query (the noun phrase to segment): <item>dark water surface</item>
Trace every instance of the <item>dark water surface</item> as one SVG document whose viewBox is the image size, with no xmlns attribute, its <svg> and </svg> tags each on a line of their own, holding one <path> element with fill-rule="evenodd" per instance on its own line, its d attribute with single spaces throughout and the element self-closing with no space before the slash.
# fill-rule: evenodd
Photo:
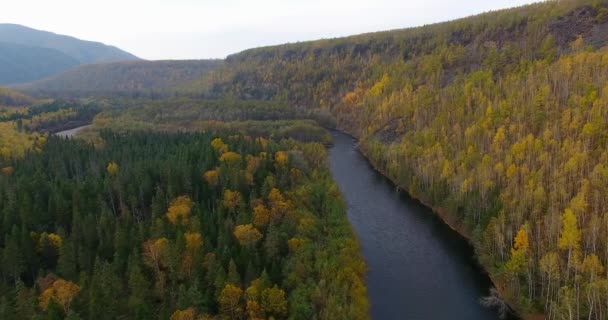
<svg viewBox="0 0 608 320">
<path fill-rule="evenodd" d="M 428 208 L 398 192 L 392 183 L 374 170 L 367 161 L 355 148 L 356 142 L 345 134 L 334 132 L 334 145 L 330 151 L 330 165 L 332 173 L 348 205 L 348 217 L 358 236 L 369 271 L 367 277 L 368 294 L 371 304 L 371 315 L 374 320 L 406 319 L 410 320 L 459 319 L 498 319 L 497 313 L 479 305 L 479 298 L 488 294 L 491 282 L 475 262 L 472 249 L 465 240 L 444 224 Z"/>
</svg>

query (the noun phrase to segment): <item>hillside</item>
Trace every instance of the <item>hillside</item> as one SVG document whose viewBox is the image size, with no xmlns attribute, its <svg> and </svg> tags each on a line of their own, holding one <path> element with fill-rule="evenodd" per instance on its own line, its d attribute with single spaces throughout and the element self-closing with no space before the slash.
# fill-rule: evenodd
<svg viewBox="0 0 608 320">
<path fill-rule="evenodd" d="M 0 88 L 0 107 L 21 107 L 30 105 L 34 103 L 35 99 L 33 98 L 18 92 L 4 88 Z"/>
<path fill-rule="evenodd" d="M 78 65 L 103 62 L 138 60 L 138 58 L 115 47 L 105 45 L 101 43 L 81 40 L 71 37 L 33 29 L 24 26 L 12 24 L 0 24 L 0 84 L 7 84 L 27 82 L 44 78 L 66 70 Z"/>
<path fill-rule="evenodd" d="M 31 47 L 7 43 L 0 43 L 0 85 L 4 85 L 13 83 L 26 82 L 50 76 L 57 73 L 78 65 L 77 60 L 65 54 L 54 49 L 35 47 Z"/>
<path fill-rule="evenodd" d="M 608 209 L 604 200 L 608 198 L 608 48 L 608 4 L 604 1 L 579 0 L 541 3 L 418 28 L 381 32 L 350 37 L 254 49 L 230 56 L 221 67 L 190 85 L 205 95 L 216 98 L 227 96 L 250 100 L 272 100 L 312 112 L 331 110 L 340 128 L 359 137 L 361 149 L 375 165 L 397 184 L 436 209 L 449 224 L 471 238 L 480 259 L 507 300 L 523 314 L 545 313 L 549 318 L 576 318 L 603 319 L 608 313 L 608 280 L 605 272 L 608 258 Z"/>
<path fill-rule="evenodd" d="M 40 95 L 98 96 L 107 95 L 126 95 L 135 96 L 161 94 L 173 94 L 173 88 L 200 78 L 221 64 L 222 60 L 193 60 L 189 61 L 134 61 L 96 64 L 80 66 L 53 77 L 15 87 L 22 90 Z"/>
</svg>

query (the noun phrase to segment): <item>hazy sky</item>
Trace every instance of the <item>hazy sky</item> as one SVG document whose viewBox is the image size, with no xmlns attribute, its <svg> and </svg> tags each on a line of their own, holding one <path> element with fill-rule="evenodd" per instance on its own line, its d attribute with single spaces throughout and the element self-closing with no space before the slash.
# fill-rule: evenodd
<svg viewBox="0 0 608 320">
<path fill-rule="evenodd" d="M 227 55 L 252 47 L 333 37 L 420 25 L 452 19 L 496 9 L 512 7 L 534 2 L 530 0 L 474 0 L 464 1 L 440 0 L 213 0 L 3 0 L 0 22 L 21 24 L 31 27 L 114 45 L 145 59 L 223 58 Z"/>
</svg>

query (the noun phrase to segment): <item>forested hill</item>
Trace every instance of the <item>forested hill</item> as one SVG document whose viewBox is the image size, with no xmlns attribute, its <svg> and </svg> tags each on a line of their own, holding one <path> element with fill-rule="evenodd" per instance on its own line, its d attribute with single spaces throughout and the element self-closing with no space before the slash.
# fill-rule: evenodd
<svg viewBox="0 0 608 320">
<path fill-rule="evenodd" d="M 4 88 L 0 88 L 0 107 L 21 107 L 30 105 L 34 103 L 35 99 L 19 92 L 11 90 Z"/>
<path fill-rule="evenodd" d="M 92 96 L 113 95 L 144 96 L 174 94 L 173 88 L 200 78 L 218 66 L 223 60 L 192 60 L 188 61 L 132 61 L 86 65 L 75 68 L 53 77 L 15 87 L 38 95 L 49 96 L 66 95 L 71 96 Z"/>
<path fill-rule="evenodd" d="M 523 314 L 543 313 L 550 319 L 569 318 L 605 319 L 608 315 L 608 281 L 606 274 L 608 259 L 608 150 L 608 48 L 608 3 L 604 1 L 579 0 L 541 3 L 418 28 L 361 35 L 352 37 L 253 49 L 229 57 L 223 65 L 191 86 L 212 97 L 230 96 L 245 99 L 265 99 L 283 101 L 296 108 L 333 111 L 340 128 L 359 136 L 361 148 L 376 166 L 402 187 L 434 207 L 443 209 L 445 220 L 471 237 L 481 260 L 507 299 Z"/>
<path fill-rule="evenodd" d="M 58 73 L 78 65 L 103 62 L 135 60 L 140 59 L 131 54 L 115 47 L 96 42 L 82 40 L 67 36 L 34 29 L 14 24 L 0 24 L 0 84 L 6 84 L 21 83 L 41 79 Z"/>
<path fill-rule="evenodd" d="M 497 11 L 463 19 L 423 27 L 372 33 L 348 37 L 250 49 L 228 57 L 225 64 L 215 72 L 192 84 L 193 88 L 203 89 L 207 94 L 214 95 L 230 94 L 246 99 L 285 96 L 303 106 L 314 108 L 319 107 L 334 107 L 341 102 L 344 94 L 358 87 L 369 86 L 382 78 L 386 70 L 393 70 L 397 74 L 412 73 L 417 79 L 416 85 L 433 81 L 441 87 L 451 84 L 459 76 L 488 67 L 499 76 L 518 67 L 523 63 L 547 58 L 551 60 L 560 55 L 571 51 L 570 45 L 579 35 L 583 36 L 584 44 L 599 48 L 608 42 L 608 17 L 604 4 L 595 6 L 591 0 L 540 3 L 513 9 Z"/>
</svg>

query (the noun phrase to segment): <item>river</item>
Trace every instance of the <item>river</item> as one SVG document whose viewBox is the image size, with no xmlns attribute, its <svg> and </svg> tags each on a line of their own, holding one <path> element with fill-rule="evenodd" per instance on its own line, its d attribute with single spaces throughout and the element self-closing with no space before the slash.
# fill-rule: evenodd
<svg viewBox="0 0 608 320">
<path fill-rule="evenodd" d="M 62 137 L 71 137 L 73 136 L 80 131 L 86 128 L 92 126 L 90 125 L 86 125 L 84 126 L 78 127 L 71 129 L 58 132 L 54 133 L 56 135 Z"/>
<path fill-rule="evenodd" d="M 356 148 L 356 141 L 344 134 L 333 132 L 334 145 L 330 150 L 330 169 L 348 205 L 348 217 L 360 241 L 362 252 L 368 266 L 367 283 L 372 319 L 377 320 L 405 319 L 409 320 L 474 319 L 498 319 L 497 313 L 479 305 L 479 298 L 488 295 L 491 281 L 475 261 L 473 249 L 461 236 L 447 226 L 428 208 L 398 191 L 390 181 L 374 170 L 366 159 Z"/>
</svg>

